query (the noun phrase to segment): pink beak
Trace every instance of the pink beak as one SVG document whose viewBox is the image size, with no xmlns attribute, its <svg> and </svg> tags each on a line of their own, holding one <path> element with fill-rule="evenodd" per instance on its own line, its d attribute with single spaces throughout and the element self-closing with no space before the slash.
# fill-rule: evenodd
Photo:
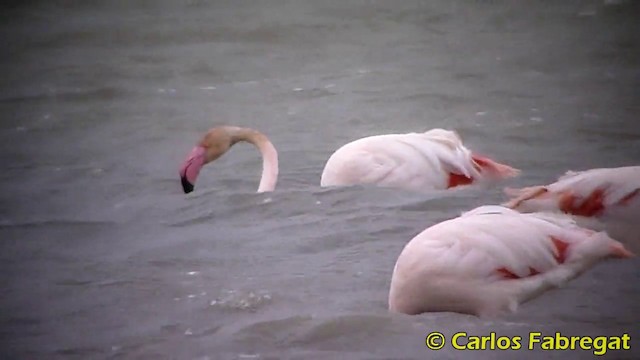
<svg viewBox="0 0 640 360">
<path fill-rule="evenodd" d="M 205 162 L 205 155 L 206 151 L 204 147 L 200 146 L 195 146 L 191 151 L 187 158 L 182 165 L 179 172 L 184 193 L 189 193 L 193 191 L 195 182 L 199 173 Z"/>
</svg>

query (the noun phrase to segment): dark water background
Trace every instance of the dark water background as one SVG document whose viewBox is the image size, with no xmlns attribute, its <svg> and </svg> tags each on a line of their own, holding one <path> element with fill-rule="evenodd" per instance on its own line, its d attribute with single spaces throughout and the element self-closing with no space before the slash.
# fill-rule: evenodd
<svg viewBox="0 0 640 360">
<path fill-rule="evenodd" d="M 550 182 L 565 171 L 640 163 L 640 4 L 636 1 L 449 1 L 41 1 L 4 3 L 0 16 L 0 119 L 0 187 L 0 352 L 4 359 L 102 359 L 106 358 L 191 359 L 309 359 L 540 358 L 590 358 L 591 352 L 460 352 L 448 347 L 436 353 L 423 347 L 426 333 L 433 331 L 526 336 L 529 331 L 575 335 L 632 335 L 632 351 L 609 353 L 606 358 L 640 358 L 639 259 L 603 263 L 570 284 L 522 306 L 516 315 L 493 320 L 448 313 L 393 317 L 385 310 L 392 267 L 403 246 L 422 229 L 479 205 L 504 201 L 500 187 Z M 428 194 L 368 188 L 321 189 L 318 184 L 325 160 L 342 144 L 367 135 L 425 130 L 436 127 L 457 129 L 469 147 L 524 170 L 521 177 L 491 189 Z M 222 124 L 254 127 L 268 134 L 280 153 L 280 177 L 276 193 L 255 194 L 262 164 L 256 149 L 242 143 L 202 172 L 194 194 L 182 195 L 176 170 L 194 143 L 207 128 Z"/>
</svg>

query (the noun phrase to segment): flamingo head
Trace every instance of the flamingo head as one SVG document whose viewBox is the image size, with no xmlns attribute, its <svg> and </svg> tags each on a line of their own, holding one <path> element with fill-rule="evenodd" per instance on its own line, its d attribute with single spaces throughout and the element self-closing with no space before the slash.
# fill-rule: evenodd
<svg viewBox="0 0 640 360">
<path fill-rule="evenodd" d="M 214 161 L 228 151 L 234 144 L 237 140 L 233 138 L 231 133 L 238 128 L 227 126 L 221 126 L 209 130 L 198 144 L 191 151 L 183 163 L 179 172 L 184 193 L 189 193 L 193 191 L 196 180 L 202 167 L 208 163 Z"/>
<path fill-rule="evenodd" d="M 195 146 L 191 151 L 183 163 L 181 167 L 179 172 L 182 186 L 184 193 L 189 193 L 193 191 L 195 182 L 198 176 L 201 169 L 205 163 L 206 149 L 201 146 Z"/>
</svg>

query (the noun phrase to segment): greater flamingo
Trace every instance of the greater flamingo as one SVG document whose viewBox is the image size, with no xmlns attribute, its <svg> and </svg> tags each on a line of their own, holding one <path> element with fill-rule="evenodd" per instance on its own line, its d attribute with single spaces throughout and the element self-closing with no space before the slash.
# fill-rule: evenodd
<svg viewBox="0 0 640 360">
<path fill-rule="evenodd" d="M 195 182 L 202 167 L 220 157 L 238 142 L 243 141 L 251 143 L 257 147 L 262 154 L 263 162 L 263 167 L 261 180 L 257 192 L 264 192 L 273 191 L 276 185 L 278 176 L 278 155 L 276 149 L 265 135 L 254 129 L 231 126 L 220 126 L 209 130 L 199 142 L 191 151 L 181 167 L 179 172 L 184 193 L 189 193 L 193 191 Z"/>
<path fill-rule="evenodd" d="M 384 187 L 399 188 L 416 191 L 440 190 L 479 182 L 483 180 L 493 181 L 518 175 L 519 170 L 473 153 L 463 145 L 462 141 L 456 132 L 442 129 L 433 129 L 422 133 L 390 134 L 365 137 L 346 144 L 333 153 L 326 164 L 321 177 L 321 186 L 344 186 L 360 184 L 371 184 Z"/>
<path fill-rule="evenodd" d="M 513 198 L 503 205 L 520 211 L 559 211 L 569 214 L 590 217 L 617 217 L 631 221 L 640 221 L 640 169 L 640 165 L 614 168 L 600 168 L 577 172 L 569 171 L 552 184 L 515 189 L 505 189 L 505 192 Z"/>
<path fill-rule="evenodd" d="M 444 189 L 486 181 L 493 181 L 518 175 L 519 170 L 473 153 L 463 145 L 456 132 L 440 129 L 434 129 L 423 133 L 395 134 L 366 137 L 343 146 L 330 157 L 325 166 L 321 179 L 321 186 L 343 186 L 359 184 L 375 184 L 381 186 L 401 188 L 418 191 Z M 221 156 L 239 141 L 247 141 L 258 147 L 263 157 L 263 172 L 258 192 L 273 191 L 277 183 L 278 171 L 278 158 L 276 149 L 265 135 L 254 129 L 230 126 L 221 126 L 209 130 L 192 150 L 180 169 L 180 175 L 183 189 L 186 194 L 192 191 L 201 168 Z"/>
<path fill-rule="evenodd" d="M 540 295 L 550 289 L 561 286 L 607 257 L 626 258 L 635 256 L 619 242 L 610 238 L 606 232 L 597 232 L 580 227 L 565 214 L 537 213 L 525 214 L 500 206 L 491 205 L 478 207 L 456 218 L 442 222 L 428 228 L 413 238 L 404 248 L 398 258 L 392 276 L 389 295 L 389 311 L 413 315 L 428 312 L 448 311 L 471 314 L 478 316 L 495 316 L 516 311 L 519 305 Z"/>
<path fill-rule="evenodd" d="M 520 189 L 505 189 L 506 193 L 513 198 L 503 205 L 521 212 L 540 211 L 549 211 L 562 212 L 573 216 L 580 225 L 599 230 L 605 230 L 614 237 L 635 247 L 640 247 L 640 165 L 614 168 L 600 168 L 577 172 L 569 171 L 555 182 L 548 185 L 527 187 Z"/>
</svg>

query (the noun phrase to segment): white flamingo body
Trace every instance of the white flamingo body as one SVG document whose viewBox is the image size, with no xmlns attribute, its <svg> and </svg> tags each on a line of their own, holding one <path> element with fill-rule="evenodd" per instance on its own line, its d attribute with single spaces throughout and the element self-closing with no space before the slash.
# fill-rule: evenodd
<svg viewBox="0 0 640 360">
<path fill-rule="evenodd" d="M 508 177 L 517 175 L 517 170 L 489 159 L 475 155 L 463 145 L 459 137 L 455 132 L 441 129 L 435 129 L 422 133 L 392 134 L 372 136 L 356 140 L 343 146 L 333 153 L 326 164 L 321 177 L 321 186 L 346 186 L 360 184 L 373 184 L 377 186 L 400 188 L 416 191 L 443 189 L 455 186 L 479 181 L 483 179 Z"/>
<path fill-rule="evenodd" d="M 515 312 L 518 305 L 531 299 L 554 287 L 560 286 L 583 272 L 599 261 L 609 256 L 628 257 L 633 255 L 616 241 L 603 232 L 599 233 L 579 227 L 566 216 L 540 213 L 524 214 L 499 206 L 483 206 L 466 213 L 459 217 L 434 225 L 416 236 L 405 246 L 396 263 L 392 277 L 389 298 L 389 307 L 391 311 L 409 314 L 437 311 L 450 311 L 485 316 L 492 316 L 507 312 Z"/>
<path fill-rule="evenodd" d="M 321 186 L 363 184 L 374 184 L 392 187 L 404 187 L 416 190 L 434 188 L 446 189 L 448 180 L 448 173 L 453 171 L 470 177 L 479 175 L 479 171 L 472 166 L 468 150 L 461 148 L 449 148 L 444 144 L 432 141 L 423 134 L 412 133 L 408 134 L 394 134 L 374 136 L 360 139 L 345 145 L 336 151 L 328 161 L 322 175 Z"/>
</svg>

